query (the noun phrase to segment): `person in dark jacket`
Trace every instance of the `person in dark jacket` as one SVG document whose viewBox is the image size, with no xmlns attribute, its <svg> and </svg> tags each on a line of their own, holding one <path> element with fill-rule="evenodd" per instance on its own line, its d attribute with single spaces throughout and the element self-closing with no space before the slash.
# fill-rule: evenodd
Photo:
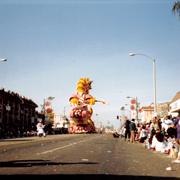
<svg viewBox="0 0 180 180">
<path fill-rule="evenodd" d="M 130 137 L 130 142 L 133 143 L 135 142 L 135 134 L 137 127 L 136 129 L 135 119 L 132 119 L 129 126 L 130 128 L 130 134 L 131 132 Z"/>
<path fill-rule="evenodd" d="M 127 119 L 125 123 L 125 142 L 126 140 L 130 141 L 130 124 L 131 122 Z"/>
</svg>

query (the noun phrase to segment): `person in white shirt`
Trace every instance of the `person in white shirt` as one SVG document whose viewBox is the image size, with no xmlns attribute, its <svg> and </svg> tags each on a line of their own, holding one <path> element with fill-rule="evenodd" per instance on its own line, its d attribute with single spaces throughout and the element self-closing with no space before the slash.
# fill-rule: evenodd
<svg viewBox="0 0 180 180">
<path fill-rule="evenodd" d="M 143 125 L 141 131 L 140 130 L 139 141 L 140 143 L 144 143 L 144 142 L 147 138 L 148 135 L 145 125 Z"/>
<path fill-rule="evenodd" d="M 44 123 L 43 125 L 42 120 L 40 120 L 36 126 L 37 128 L 37 134 L 39 137 L 44 136 L 45 138 L 46 134 L 44 130 Z"/>
</svg>

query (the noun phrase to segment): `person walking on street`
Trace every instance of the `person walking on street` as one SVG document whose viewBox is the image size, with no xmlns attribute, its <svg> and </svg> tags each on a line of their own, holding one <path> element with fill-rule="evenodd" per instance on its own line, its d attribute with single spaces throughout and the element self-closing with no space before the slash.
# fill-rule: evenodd
<svg viewBox="0 0 180 180">
<path fill-rule="evenodd" d="M 44 130 L 44 123 L 43 125 L 42 120 L 39 120 L 39 121 L 36 126 L 37 128 L 37 134 L 39 137 L 44 136 L 45 138 L 46 134 Z"/>
</svg>

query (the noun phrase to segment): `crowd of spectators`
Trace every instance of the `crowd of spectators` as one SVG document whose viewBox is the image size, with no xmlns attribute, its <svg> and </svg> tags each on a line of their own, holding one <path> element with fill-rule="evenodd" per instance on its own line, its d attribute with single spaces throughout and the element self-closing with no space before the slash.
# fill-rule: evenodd
<svg viewBox="0 0 180 180">
<path fill-rule="evenodd" d="M 133 118 L 131 121 L 127 119 L 122 129 L 121 134 L 120 136 L 124 138 L 127 141 L 133 143 L 137 142 L 143 144 L 143 146 L 151 151 L 158 151 L 158 152 L 166 154 L 171 157 L 174 158 L 174 162 L 179 163 L 180 163 L 180 117 L 165 116 L 164 118 L 159 118 L 155 115 L 152 120 L 153 121 L 147 122 L 135 123 Z"/>
</svg>

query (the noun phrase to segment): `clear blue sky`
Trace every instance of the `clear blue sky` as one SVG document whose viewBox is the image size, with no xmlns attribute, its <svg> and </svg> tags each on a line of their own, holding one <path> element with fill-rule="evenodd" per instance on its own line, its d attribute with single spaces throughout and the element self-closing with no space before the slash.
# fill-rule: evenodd
<svg viewBox="0 0 180 180">
<path fill-rule="evenodd" d="M 0 58 L 8 58 L 8 62 L 0 64 L 0 86 L 30 98 L 39 105 L 43 103 L 44 98 L 50 96 L 54 96 L 53 105 L 56 113 L 62 113 L 65 106 L 67 115 L 70 109 L 68 98 L 75 92 L 77 80 L 82 77 L 88 77 L 93 80 L 92 89 L 90 93 L 98 99 L 104 99 L 110 103 L 107 105 L 99 104 L 93 105 L 94 113 L 99 115 L 93 119 L 98 119 L 104 122 L 110 121 L 113 125 L 118 125 L 116 117 L 120 112 L 120 107 L 129 102 L 126 96 L 138 97 L 141 106 L 149 105 L 153 101 L 152 70 L 152 63 L 149 59 L 142 56 L 129 57 L 129 52 L 142 53 L 150 56 L 156 59 L 157 73 L 157 102 L 160 103 L 170 101 L 179 89 L 180 85 L 180 74 L 179 70 L 180 64 L 180 19 L 175 15 L 171 11 L 174 0 L 81 0 L 46 0 L 26 0 L 22 1 L 14 0 L 0 0 Z"/>
</svg>

